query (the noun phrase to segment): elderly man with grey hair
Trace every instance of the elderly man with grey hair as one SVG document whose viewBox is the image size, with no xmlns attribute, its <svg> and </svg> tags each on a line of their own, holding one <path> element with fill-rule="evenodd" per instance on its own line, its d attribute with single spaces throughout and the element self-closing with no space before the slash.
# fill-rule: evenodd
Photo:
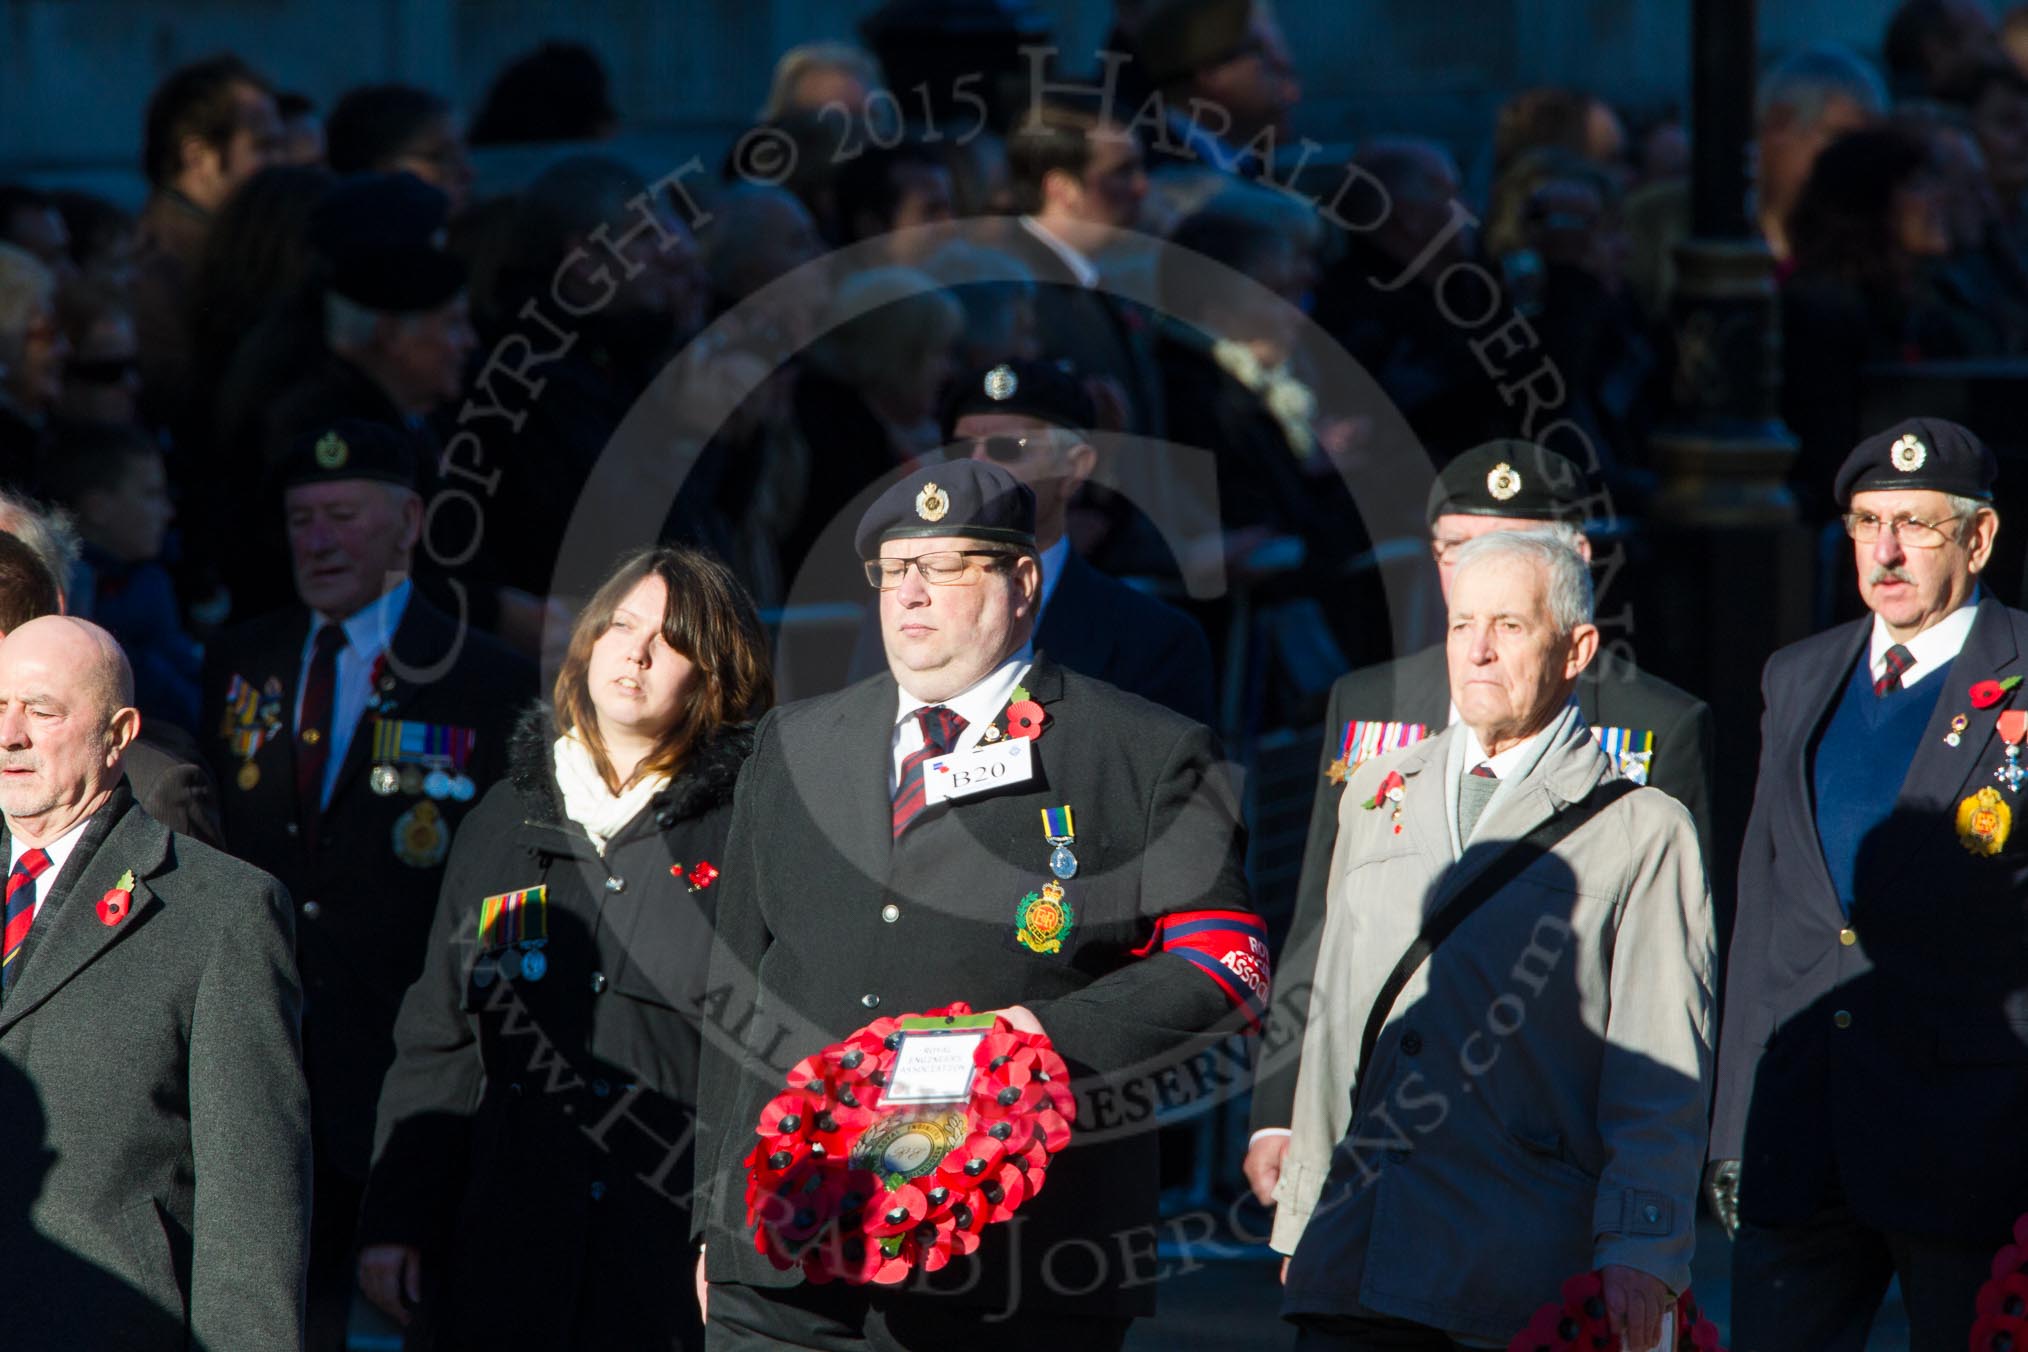
<svg viewBox="0 0 2028 1352">
<path fill-rule="evenodd" d="M 47 615 L 17 627 L 0 644 L 0 806 L 9 871 L 0 941 L 0 1091 L 21 1102 L 0 1115 L 0 1252 L 8 1256 L 7 1347 L 28 1352 L 70 1347 L 289 1348 L 302 1345 L 304 1250 L 310 1206 L 308 1106 L 298 1045 L 301 1003 L 289 897 L 274 877 L 164 827 L 137 804 L 120 771 L 139 726 L 128 662 L 109 633 L 82 620 Z"/>
<path fill-rule="evenodd" d="M 1571 698 L 1598 646 L 1590 581 L 1578 552 L 1549 532 L 1488 533 L 1460 547 L 1449 592 L 1448 673 L 1461 720 L 1436 737 L 1361 763 L 1343 796 L 1318 973 L 1301 1059 L 1290 1148 L 1277 1188 L 1273 1247 L 1289 1256 L 1283 1309 L 1306 1352 L 1504 1346 L 1571 1276 L 1602 1269 L 1604 1306 L 1630 1352 L 1653 1348 L 1676 1295 L 1688 1286 L 1710 1073 L 1715 955 L 1708 887 L 1690 813 L 1666 793 L 1619 778 Z"/>
</svg>

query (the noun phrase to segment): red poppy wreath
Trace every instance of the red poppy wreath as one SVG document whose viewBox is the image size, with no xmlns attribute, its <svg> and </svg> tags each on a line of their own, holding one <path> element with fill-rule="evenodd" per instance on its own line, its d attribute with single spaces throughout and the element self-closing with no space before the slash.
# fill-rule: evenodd
<svg viewBox="0 0 2028 1352">
<path fill-rule="evenodd" d="M 760 1139 L 747 1157 L 746 1213 L 756 1249 L 781 1271 L 799 1267 L 812 1283 L 897 1284 L 917 1270 L 935 1271 L 978 1248 L 985 1225 L 1007 1219 L 1043 1186 L 1050 1158 L 1067 1144 L 1075 1111 L 1067 1069 L 1046 1036 L 1015 1030 L 1002 1018 L 988 1027 L 961 1002 L 918 1016 L 882 1018 L 802 1061 L 789 1071 L 786 1089 L 766 1104 L 755 1130 Z M 948 1029 L 980 1032 L 969 1069 L 959 1066 L 961 1093 L 932 1101 L 887 1102 L 904 1042 L 911 1034 L 935 1035 Z"/>
<path fill-rule="evenodd" d="M 1542 1305 L 1528 1325 L 1509 1343 L 1509 1352 L 1571 1352 L 1581 1348 L 1589 1352 L 1622 1352 L 1622 1339 L 1611 1328 L 1609 1315 L 1604 1301 L 1602 1276 L 1595 1271 L 1570 1278 L 1563 1286 L 1561 1299 Z M 1685 1292 L 1670 1312 L 1676 1322 L 1676 1347 L 1685 1352 L 1722 1352 L 1717 1326 L 1703 1317 L 1690 1292 Z"/>
<path fill-rule="evenodd" d="M 1990 1279 L 1980 1288 L 1976 1298 L 1976 1319 L 1969 1343 L 1974 1352 L 2021 1352 L 2028 1347 L 2028 1213 L 2016 1220 L 2012 1242 L 2001 1247 L 1993 1259 Z"/>
</svg>

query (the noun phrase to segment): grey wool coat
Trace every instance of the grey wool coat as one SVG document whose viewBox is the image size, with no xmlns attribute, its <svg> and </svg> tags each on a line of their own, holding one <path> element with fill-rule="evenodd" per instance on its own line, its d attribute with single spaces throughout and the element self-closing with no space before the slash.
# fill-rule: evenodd
<svg viewBox="0 0 2028 1352">
<path fill-rule="evenodd" d="M 1553 726 L 1535 768 L 1501 785 L 1461 858 L 1452 845 L 1449 762 L 1463 727 L 1361 764 L 1343 793 L 1315 991 L 1298 1070 L 1290 1147 L 1278 1187 L 1273 1247 L 1290 1254 L 1285 1314 L 1372 1311 L 1503 1345 L 1570 1276 L 1613 1263 L 1635 1267 L 1680 1290 L 1688 1285 L 1712 1058 L 1714 943 L 1708 890 L 1690 814 L 1660 789 L 1637 788 L 1533 860 L 1435 950 L 1394 1001 L 1368 1067 L 1357 1064 L 1362 1030 L 1383 983 L 1430 915 L 1540 823 L 1578 802 L 1615 771 L 1574 706 Z M 1390 805 L 1369 808 L 1390 772 L 1402 776 L 1399 829 Z"/>
<path fill-rule="evenodd" d="M 307 1101 L 299 1057 L 299 1004 L 289 899 L 279 882 L 251 867 L 164 827 L 138 807 L 123 784 L 94 817 L 60 871 L 39 880 L 48 889 L 21 956 L 22 970 L 0 1006 L 0 1261 L 6 1265 L 3 1344 L 12 1352 L 68 1349 L 232 1352 L 300 1347 L 303 1327 L 303 1265 L 310 1200 Z M 102 920 L 98 902 L 132 870 L 131 908 L 116 924 Z"/>
</svg>

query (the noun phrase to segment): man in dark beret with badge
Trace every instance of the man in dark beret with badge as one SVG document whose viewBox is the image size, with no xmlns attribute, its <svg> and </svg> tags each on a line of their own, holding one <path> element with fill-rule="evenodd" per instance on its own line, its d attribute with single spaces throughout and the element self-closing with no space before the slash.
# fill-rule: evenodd
<svg viewBox="0 0 2028 1352">
<path fill-rule="evenodd" d="M 1318 787 L 1302 864 L 1294 920 L 1281 956 L 1282 1000 L 1276 1004 L 1257 1073 L 1252 1112 L 1253 1135 L 1245 1166 L 1248 1182 L 1264 1205 L 1270 1200 L 1287 1143 L 1301 1045 L 1344 783 L 1361 761 L 1438 734 L 1457 720 L 1446 669 L 1443 642 L 1422 651 L 1339 677 L 1330 691 Z M 1691 811 L 1705 859 L 1711 858 L 1709 801 L 1713 731 L 1707 704 L 1603 650 L 1578 679 L 1575 699 L 1590 730 L 1625 778 L 1664 790 Z M 1429 492 L 1427 515 L 1440 586 L 1448 598 L 1452 557 L 1467 541 L 1494 531 L 1548 529 L 1566 539 L 1588 563 L 1592 552 L 1578 521 L 1587 495 L 1583 474 L 1574 463 L 1546 447 L 1519 440 L 1497 440 L 1463 452 L 1443 468 Z"/>
<path fill-rule="evenodd" d="M 1834 480 L 1867 616 L 1779 650 L 1765 665 L 1760 772 L 1740 862 L 1737 922 L 1728 969 L 1707 1191 L 1734 1237 L 1731 1346 L 1742 1352 L 1861 1347 L 1890 1280 L 1898 1278 L 1915 1352 L 1966 1347 L 1978 1290 L 2028 1200 L 2028 910 L 2028 838 L 2022 835 L 2028 617 L 1982 591 L 2000 520 L 1992 505 L 1996 458 L 1970 430 L 1941 419 L 1913 418 L 1862 441 Z"/>
<path fill-rule="evenodd" d="M 353 1274 L 352 1232 L 366 1172 L 378 1092 L 393 1055 L 392 1027 L 402 996 L 420 969 L 446 857 L 457 823 L 504 769 L 505 738 L 537 684 L 531 664 L 441 613 L 415 593 L 408 575 L 422 519 L 415 438 L 398 427 L 341 418 L 296 438 L 279 470 L 298 603 L 221 635 L 208 652 L 201 734 L 222 788 L 224 829 L 230 851 L 283 879 L 296 906 L 298 954 L 305 992 L 303 1029 L 317 1161 L 310 1277 L 312 1348 L 340 1348 Z"/>
<path fill-rule="evenodd" d="M 1058 363 L 1017 360 L 972 373 L 960 381 L 943 415 L 943 440 L 958 453 L 997 464 L 1030 488 L 1036 498 L 1035 544 L 1041 576 L 1032 646 L 1066 667 L 1165 705 L 1196 722 L 1210 724 L 1215 716 L 1211 651 L 1200 625 L 1193 618 L 1091 566 L 1072 546 L 1067 531 L 1069 508 L 1097 466 L 1098 452 L 1085 438 L 1096 419 L 1095 407 L 1080 378 Z"/>
<path fill-rule="evenodd" d="M 1027 651 L 1040 591 L 1033 492 L 996 464 L 966 458 L 909 473 L 876 499 L 856 536 L 868 581 L 878 592 L 889 670 L 834 694 L 778 707 L 763 720 L 736 796 L 711 986 L 726 993 L 706 1030 L 697 1163 L 708 1346 L 714 1349 L 1116 1348 L 1153 1302 L 1157 1169 L 1153 1113 L 1129 1111 L 1138 1082 L 1220 1036 L 1251 1025 L 1269 994 L 1265 931 L 1249 907 L 1237 804 L 1208 729 Z M 764 1107 L 783 1086 L 785 1068 L 884 1016 L 903 1016 L 957 1001 L 1048 1036 L 1074 1073 L 1081 1116 L 1039 1190 L 1011 1220 L 985 1226 L 978 1251 L 895 1286 L 808 1285 L 762 1258 L 745 1220 L 746 1163 Z"/>
</svg>

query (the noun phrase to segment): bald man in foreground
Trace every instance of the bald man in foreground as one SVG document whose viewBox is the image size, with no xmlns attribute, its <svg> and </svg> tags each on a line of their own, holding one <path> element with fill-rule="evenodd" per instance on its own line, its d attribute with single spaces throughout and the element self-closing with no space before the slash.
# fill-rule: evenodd
<svg viewBox="0 0 2028 1352">
<path fill-rule="evenodd" d="M 27 622 L 0 641 L 0 804 L 8 869 L 0 944 L 0 1100 L 14 1107 L 0 1114 L 0 1263 L 4 1263 L 5 1345 L 13 1352 L 63 1348 L 296 1349 L 302 1340 L 304 1245 L 309 1210 L 307 1105 L 298 1044 L 299 1001 L 288 896 L 273 878 L 158 824 L 135 804 L 121 774 L 122 756 L 140 728 L 127 661 L 109 634 L 88 622 L 54 615 Z"/>
</svg>

